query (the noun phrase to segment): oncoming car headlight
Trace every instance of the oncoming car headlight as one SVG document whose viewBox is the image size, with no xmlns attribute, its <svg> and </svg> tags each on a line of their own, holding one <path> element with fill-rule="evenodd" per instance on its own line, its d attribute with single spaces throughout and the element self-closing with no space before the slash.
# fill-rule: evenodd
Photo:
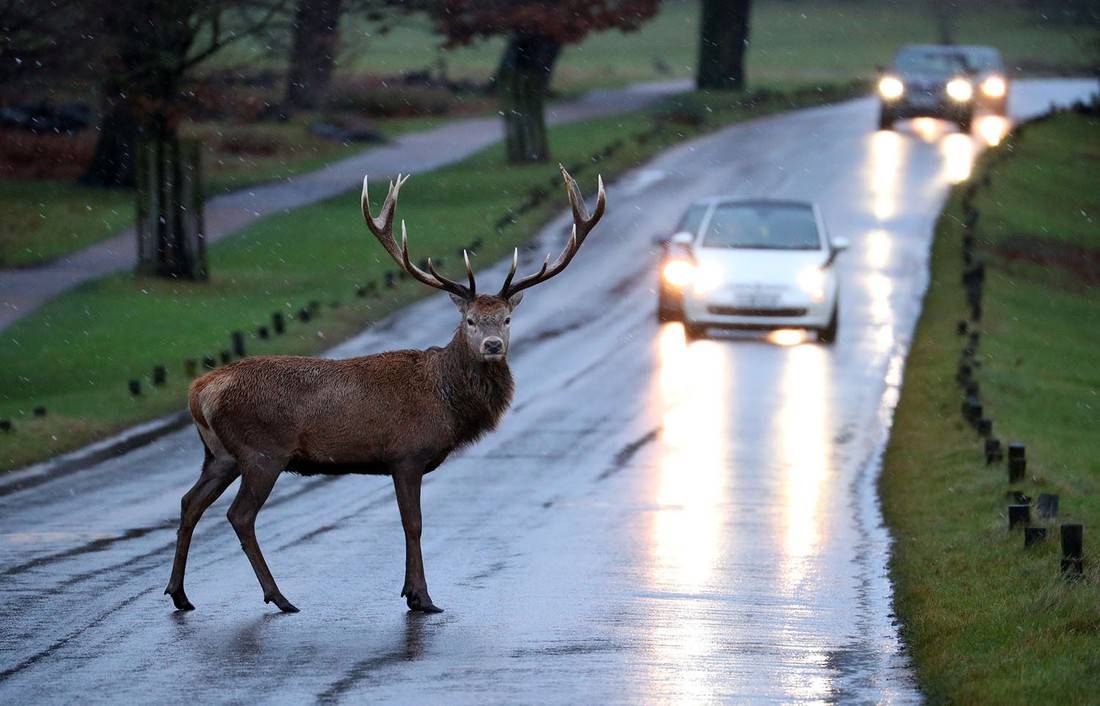
<svg viewBox="0 0 1100 706">
<path fill-rule="evenodd" d="M 694 290 L 697 295 L 704 295 L 718 288 L 722 283 L 724 278 L 724 274 L 720 266 L 714 263 L 702 263 L 695 269 L 694 280 Z"/>
<path fill-rule="evenodd" d="M 690 261 L 682 259 L 672 259 L 666 262 L 662 270 L 662 276 L 667 283 L 677 288 L 683 288 L 691 282 L 695 273 L 695 266 Z"/>
<path fill-rule="evenodd" d="M 904 92 L 904 85 L 900 79 L 892 76 L 885 76 L 879 81 L 878 88 L 881 96 L 886 99 L 893 100 L 901 97 Z"/>
<path fill-rule="evenodd" d="M 807 267 L 800 272 L 797 279 L 799 287 L 810 296 L 813 301 L 819 302 L 824 300 L 825 296 L 825 274 L 819 267 Z"/>
<path fill-rule="evenodd" d="M 1006 84 L 1003 78 L 999 76 L 990 76 L 982 83 L 981 90 L 987 96 L 994 98 L 999 98 L 1004 96 L 1006 92 Z"/>
<path fill-rule="evenodd" d="M 961 102 L 969 101 L 973 94 L 973 88 L 971 84 L 967 79 L 961 78 L 955 78 L 948 82 L 946 86 L 946 91 L 949 97 L 956 101 Z"/>
</svg>

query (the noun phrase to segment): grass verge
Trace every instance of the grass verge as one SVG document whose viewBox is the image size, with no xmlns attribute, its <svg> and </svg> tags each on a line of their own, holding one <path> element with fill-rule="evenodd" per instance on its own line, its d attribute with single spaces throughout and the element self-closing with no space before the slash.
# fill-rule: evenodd
<svg viewBox="0 0 1100 706">
<path fill-rule="evenodd" d="M 931 703 L 1093 704 L 1100 689 L 1100 580 L 1095 550 L 1100 507 L 1100 464 L 1094 448 L 1100 425 L 1100 366 L 1100 251 L 1096 223 L 1100 219 L 1099 114 L 1068 112 L 1024 126 L 999 147 L 983 155 L 970 181 L 955 189 L 937 226 L 931 261 L 931 281 L 910 355 L 880 484 L 885 519 L 896 539 L 890 570 L 896 584 L 896 610 L 924 692 Z M 976 374 L 985 416 L 992 418 L 994 437 L 1027 444 L 1026 480 L 1010 485 L 1004 462 L 986 463 L 983 441 L 959 413 L 962 393 L 955 376 L 961 353 L 971 339 L 957 335 L 957 322 L 971 313 L 964 297 L 962 247 L 968 203 L 979 216 L 973 226 L 977 259 L 985 264 L 981 319 Z M 1059 523 L 1085 525 L 1085 574 L 1081 580 L 1067 581 L 1060 572 Z M 1020 491 L 1031 499 L 1032 526 L 1047 527 L 1049 540 L 1024 550 L 1022 529 L 1008 530 L 1009 491 Z M 1060 517 L 1040 520 L 1033 505 L 1041 492 L 1060 496 Z"/>
<path fill-rule="evenodd" d="M 848 0 L 775 0 L 754 5 L 752 37 L 746 61 L 752 88 L 789 88 L 814 83 L 825 85 L 874 78 L 876 65 L 886 65 L 899 44 L 936 40 L 938 33 L 932 14 L 922 4 L 901 2 L 855 3 Z M 96 192 L 60 182 L 0 181 L 0 267 L 26 266 L 51 259 L 106 238 L 133 223 L 133 205 L 126 192 Z M 697 59 L 699 4 L 696 0 L 669 0 L 637 33 L 601 32 L 565 49 L 555 70 L 554 89 L 563 96 L 594 88 L 692 76 Z M 184 133 L 204 140 L 205 185 L 210 194 L 288 176 L 319 167 L 361 148 L 312 136 L 307 127 L 318 115 L 298 115 L 288 123 L 222 121 L 188 125 Z M 380 31 L 380 26 L 349 15 L 343 27 L 337 86 L 362 80 L 365 75 L 394 77 L 412 70 L 484 83 L 493 75 L 504 44 L 500 37 L 444 52 L 427 19 L 415 13 Z M 1079 72 L 1087 65 L 1084 38 L 1088 31 L 1014 4 L 1008 7 L 985 1 L 959 7 L 951 20 L 958 43 L 986 43 L 1001 47 L 1007 63 L 1022 74 Z M 56 177 L 58 168 L 79 175 L 95 144 L 91 132 L 75 138 L 56 136 L 6 150 L 27 170 L 28 164 L 47 165 Z M 271 69 L 277 77 L 285 68 L 285 60 L 264 44 L 245 41 L 218 55 L 209 69 L 245 75 Z M 262 96 L 240 86 L 219 97 L 243 114 L 252 114 L 255 103 L 278 102 L 278 80 Z M 446 118 L 371 119 L 371 124 L 386 136 L 421 129 Z M 458 110 L 485 110 L 484 97 L 468 97 Z M 0 154 L 11 139 L 0 139 Z"/>
<path fill-rule="evenodd" d="M 365 231 L 355 192 L 316 205 L 263 220 L 213 246 L 209 254 L 212 280 L 204 284 L 171 282 L 120 274 L 86 284 L 54 300 L 0 334 L 0 417 L 13 423 L 13 431 L 0 434 L 0 469 L 11 469 L 70 450 L 138 422 L 181 409 L 190 377 L 184 373 L 186 360 L 220 359 L 234 330 L 245 333 L 248 353 L 314 353 L 329 347 L 431 290 L 401 278 L 389 289 L 384 282 L 397 269 Z M 413 177 L 402 191 L 401 217 L 408 222 L 414 258 L 432 255 L 434 262 L 456 277 L 461 270 L 457 251 L 466 246 L 476 252 L 475 265 L 500 259 L 568 204 L 556 169 L 549 165 L 505 166 L 502 146 L 494 146 L 450 167 Z M 815 88 L 795 93 L 768 92 L 754 97 L 694 94 L 673 98 L 645 113 L 596 119 L 554 128 L 551 133 L 554 157 L 568 166 L 587 191 L 593 190 L 597 171 L 608 181 L 671 145 L 727 123 L 804 105 L 814 105 L 859 93 L 859 85 L 828 90 Z M 277 311 L 289 321 L 285 335 L 273 335 L 270 322 Z M 168 372 L 165 386 L 151 386 L 153 368 L 163 364 Z M 134 398 L 127 389 L 130 380 L 139 380 L 144 393 Z M 314 303 L 308 322 L 293 318 Z M 386 192 L 378 184 L 371 196 L 381 198 Z M 269 338 L 259 337 L 260 326 L 268 327 Z"/>
</svg>

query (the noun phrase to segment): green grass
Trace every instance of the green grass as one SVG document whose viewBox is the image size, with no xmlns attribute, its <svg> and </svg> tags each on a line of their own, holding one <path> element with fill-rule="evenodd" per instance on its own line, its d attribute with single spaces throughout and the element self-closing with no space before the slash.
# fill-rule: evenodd
<svg viewBox="0 0 1100 706">
<path fill-rule="evenodd" d="M 358 298 L 355 287 L 374 281 L 380 284 L 385 272 L 395 269 L 362 224 L 356 192 L 320 204 L 263 220 L 210 248 L 211 281 L 207 284 L 167 282 L 121 274 L 87 284 L 46 304 L 42 309 L 0 333 L 0 417 L 13 420 L 16 432 L 0 435 L 0 469 L 15 468 L 79 446 L 140 421 L 183 408 L 188 379 L 183 373 L 185 359 L 200 360 L 229 347 L 230 331 L 241 330 L 248 335 L 248 353 L 312 353 L 328 348 L 399 306 L 431 292 L 409 280 L 377 297 Z M 412 178 L 402 191 L 401 216 L 408 223 L 413 258 L 430 255 L 455 277 L 461 274 L 456 250 L 482 239 L 473 264 L 495 262 L 568 203 L 553 165 L 503 166 L 503 149 L 499 144 L 453 166 Z M 745 108 L 736 95 L 696 96 L 690 101 L 710 121 L 700 126 L 654 122 L 649 115 L 670 112 L 660 106 L 649 114 L 607 117 L 554 128 L 551 132 L 554 154 L 562 163 L 582 165 L 573 172 L 588 193 L 594 189 L 597 171 L 609 180 L 665 147 L 726 122 L 851 95 L 852 87 L 833 92 L 810 89 L 797 94 L 773 94 Z M 293 322 L 284 336 L 264 341 L 255 336 L 258 326 L 268 325 L 273 311 L 292 315 L 313 301 L 320 303 L 320 316 L 307 323 Z M 536 187 L 551 194 L 539 207 L 523 213 L 498 236 L 494 225 L 504 214 L 517 211 Z M 148 387 L 154 365 L 167 365 L 169 384 L 159 390 Z M 146 394 L 131 399 L 126 383 L 142 379 Z M 616 143 L 620 148 L 595 162 L 596 157 Z M 371 196 L 382 198 L 385 186 L 378 183 Z M 46 407 L 48 415 L 34 417 L 35 407 Z"/>
<path fill-rule="evenodd" d="M 937 41 L 937 33 L 926 4 L 891 0 L 855 3 L 849 0 L 765 0 L 754 3 L 747 65 L 751 82 L 760 84 L 871 79 L 877 64 L 887 64 L 899 44 Z M 613 31 L 590 34 L 582 43 L 565 47 L 555 70 L 554 89 L 562 91 L 694 75 L 698 46 L 699 3 L 694 0 L 665 0 L 657 15 L 632 34 Z M 505 43 L 498 37 L 453 50 L 443 50 L 425 18 L 415 15 L 399 21 L 385 36 L 379 33 L 379 24 L 348 19 L 342 29 L 344 43 L 339 68 L 345 77 L 367 72 L 393 76 L 405 71 L 429 70 L 436 74 L 443 64 L 450 77 L 487 81 L 496 67 Z M 961 4 L 955 35 L 958 42 L 990 44 L 1000 47 L 1008 63 L 1031 73 L 1069 68 L 1080 71 L 1085 62 L 1081 30 L 1025 10 L 1020 2 L 1006 8 L 1007 3 L 987 0 Z M 281 69 L 284 63 L 259 47 L 244 45 L 222 59 L 230 65 Z"/>
<path fill-rule="evenodd" d="M 131 191 L 119 189 L 105 190 L 82 187 L 66 181 L 49 180 L 31 181 L 0 181 L 0 243 L 0 267 L 19 267 L 51 259 L 93 244 L 122 230 L 134 222 L 134 200 Z"/>
<path fill-rule="evenodd" d="M 1028 127 L 982 159 L 973 178 L 979 185 L 987 174 L 991 181 L 976 192 L 978 257 L 987 263 L 977 377 L 985 410 L 999 439 L 1027 444 L 1028 477 L 1015 487 L 1035 500 L 1041 492 L 1060 495 L 1060 518 L 1055 522 L 1032 520 L 1052 533 L 1046 544 L 1024 551 L 1021 530 L 1007 531 L 1007 472 L 1003 463 L 986 467 L 980 438 L 962 421 L 955 370 L 966 339 L 955 335 L 955 324 L 967 311 L 961 283 L 962 194 L 967 185 L 957 188 L 938 224 L 931 263 L 931 282 L 909 359 L 880 485 L 885 518 L 897 540 L 890 570 L 896 585 L 896 610 L 923 689 L 931 703 L 1094 704 L 1100 685 L 1100 575 L 1095 556 L 1095 531 L 1100 522 L 1100 458 L 1096 454 L 1100 381 L 1100 293 L 1095 260 L 1090 276 L 1078 263 L 1100 256 L 1095 224 L 1100 215 L 1100 170 L 1095 169 L 1099 119 L 1070 113 Z M 1060 577 L 1059 522 L 1085 525 L 1086 579 L 1071 583 Z M 1021 238 L 1053 247 L 1057 255 L 1044 264 L 1022 264 L 1003 249 Z"/>
<path fill-rule="evenodd" d="M 899 2 L 859 3 L 840 0 L 777 0 L 755 3 L 747 63 L 750 86 L 787 88 L 815 83 L 833 84 L 872 79 L 876 65 L 886 65 L 899 43 L 936 40 L 933 22 L 920 4 Z M 95 193 L 59 182 L 0 182 L 0 267 L 24 266 L 48 260 L 114 234 L 133 222 L 133 207 L 120 192 Z M 553 89 L 560 95 L 571 95 L 587 89 L 693 75 L 697 52 L 698 2 L 665 1 L 658 14 L 635 33 L 605 32 L 591 35 L 578 45 L 566 47 L 555 70 Z M 309 134 L 306 128 L 313 116 L 305 115 L 285 124 L 208 123 L 186 127 L 185 133 L 203 138 L 207 188 L 210 195 L 311 170 L 362 148 L 329 142 Z M 340 58 L 337 83 L 359 80 L 364 73 L 391 77 L 405 71 L 429 69 L 437 75 L 444 64 L 449 77 L 487 81 L 497 66 L 504 42 L 498 38 L 445 52 L 424 17 L 415 15 L 398 21 L 389 33 L 381 35 L 376 24 L 349 19 L 343 30 L 344 47 Z M 1036 14 L 986 1 L 967 6 L 958 19 L 958 41 L 1000 45 L 1009 64 L 1033 73 L 1037 70 L 1078 70 L 1085 63 L 1081 39 L 1072 27 L 1038 20 Z M 284 62 L 264 47 L 245 43 L 217 57 L 214 68 L 254 72 L 261 69 L 283 70 Z M 375 121 L 384 134 L 397 134 L 438 124 L 443 118 L 406 118 Z M 225 99 L 234 105 L 259 99 L 247 89 Z M 482 99 L 470 97 L 458 110 L 483 110 Z M 247 147 L 243 154 L 219 149 L 226 144 Z"/>
</svg>

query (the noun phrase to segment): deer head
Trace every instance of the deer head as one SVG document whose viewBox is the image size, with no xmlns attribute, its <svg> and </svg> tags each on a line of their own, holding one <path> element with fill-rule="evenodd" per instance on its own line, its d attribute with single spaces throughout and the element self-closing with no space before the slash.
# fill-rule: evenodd
<svg viewBox="0 0 1100 706">
<path fill-rule="evenodd" d="M 467 251 L 463 251 L 468 286 L 450 279 L 438 273 L 429 257 L 426 272 L 413 264 L 408 252 L 408 238 L 405 223 L 401 221 L 402 241 L 399 247 L 393 234 L 393 226 L 399 190 L 408 177 L 399 175 L 396 182 L 391 181 L 387 195 L 377 218 L 371 215 L 368 198 L 368 184 L 365 176 L 361 201 L 363 214 L 368 228 L 394 260 L 414 279 L 433 288 L 448 292 L 463 318 L 460 327 L 472 355 L 485 361 L 501 361 L 507 356 L 511 315 L 522 299 L 524 290 L 549 279 L 564 270 L 604 213 L 606 200 L 602 177 L 598 177 L 597 203 L 593 214 L 589 214 L 577 184 L 563 166 L 559 165 L 570 201 L 574 220 L 571 236 L 563 251 L 552 264 L 549 255 L 537 272 L 514 281 L 518 262 L 518 248 L 514 252 L 510 270 L 500 291 L 494 295 L 477 294 L 475 278 Z"/>
</svg>

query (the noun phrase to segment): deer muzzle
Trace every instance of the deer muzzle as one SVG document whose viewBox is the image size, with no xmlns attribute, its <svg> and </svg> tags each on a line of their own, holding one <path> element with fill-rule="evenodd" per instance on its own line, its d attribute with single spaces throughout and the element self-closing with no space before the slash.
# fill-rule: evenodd
<svg viewBox="0 0 1100 706">
<path fill-rule="evenodd" d="M 487 360 L 498 360 L 504 357 L 505 349 L 503 338 L 495 337 L 488 337 L 483 340 L 481 347 L 482 357 Z"/>
</svg>

